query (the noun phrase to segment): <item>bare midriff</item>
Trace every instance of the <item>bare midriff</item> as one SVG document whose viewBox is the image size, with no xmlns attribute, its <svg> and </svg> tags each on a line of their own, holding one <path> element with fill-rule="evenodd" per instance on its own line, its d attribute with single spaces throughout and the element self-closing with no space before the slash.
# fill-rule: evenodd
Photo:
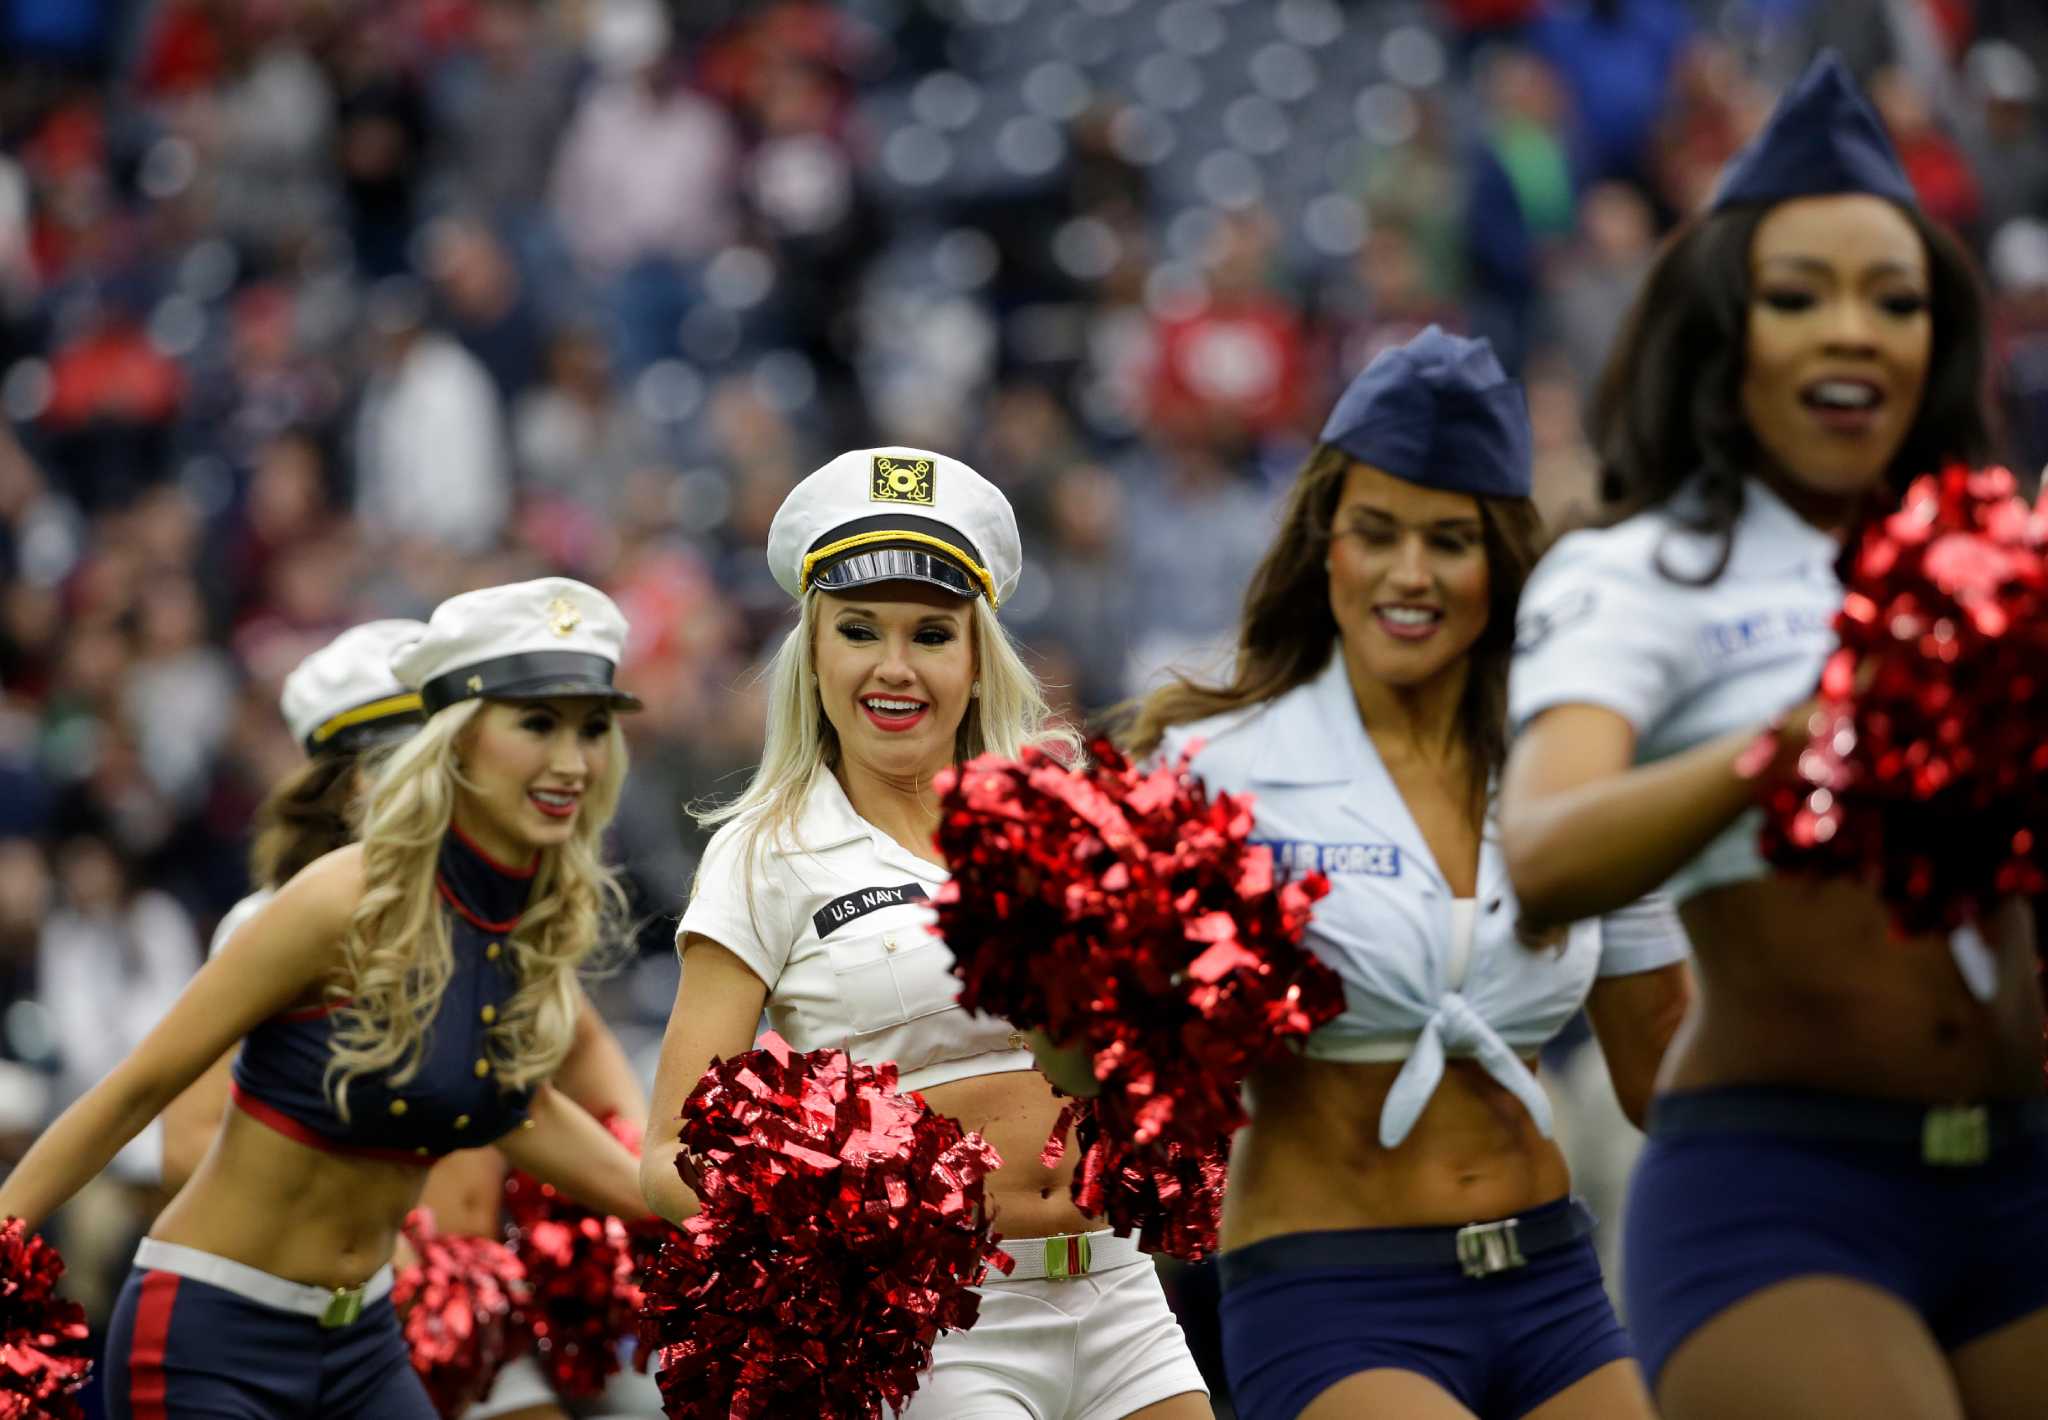
<svg viewBox="0 0 2048 1420">
<path fill-rule="evenodd" d="M 1069 1189 L 1075 1166 L 1071 1142 L 1056 1165 L 1048 1167 L 1040 1161 L 1048 1137 L 1061 1112 L 1062 1102 L 1037 1070 L 1003 1072 L 947 1082 L 920 1090 L 931 1110 L 954 1118 L 966 1129 L 980 1133 L 1000 1154 L 1003 1166 L 985 1181 L 985 1195 L 998 1232 L 1005 1238 L 1032 1238 L 1097 1230 L 1105 1224 L 1082 1215 L 1069 1198 Z"/>
<path fill-rule="evenodd" d="M 1981 1003 L 1968 989 L 1945 938 L 1894 939 L 1875 895 L 1854 883 L 1771 878 L 1708 889 L 1681 904 L 1681 917 L 1694 945 L 1697 992 L 1694 1007 L 1668 1054 L 1659 1089 L 1680 1090 L 1739 1085 L 1768 1085 L 1932 1103 L 1957 1103 L 2042 1093 L 2042 1010 L 2030 910 L 2015 899 L 1985 922 L 1982 934 L 1997 959 L 1998 988 L 1992 1000 Z"/>
<path fill-rule="evenodd" d="M 219 1135 L 192 1178 L 156 1219 L 150 1237 L 223 1257 L 287 1280 L 322 1287 L 354 1287 L 366 1281 L 390 1256 L 404 1216 L 419 1201 L 427 1173 L 426 1167 L 324 1152 L 284 1136 L 232 1106 L 225 1111 Z"/>
<path fill-rule="evenodd" d="M 1247 1084 L 1247 1103 L 1254 1118 L 1234 1139 L 1222 1229 L 1222 1246 L 1228 1250 L 1289 1233 L 1372 1228 L 1460 1225 L 1514 1215 L 1563 1197 L 1569 1191 L 1569 1174 L 1558 1144 L 1543 1137 L 1521 1102 L 1473 1060 L 1453 1059 L 1413 1128 L 1397 1147 L 1385 1148 L 1377 1138 L 1381 1111 L 1404 1062 L 1347 1063 L 1301 1057 L 1263 1068 Z"/>
</svg>

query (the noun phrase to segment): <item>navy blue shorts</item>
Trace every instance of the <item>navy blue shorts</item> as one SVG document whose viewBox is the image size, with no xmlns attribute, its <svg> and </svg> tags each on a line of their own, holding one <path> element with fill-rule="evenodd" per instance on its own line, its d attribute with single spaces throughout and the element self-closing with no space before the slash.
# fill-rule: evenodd
<svg viewBox="0 0 2048 1420">
<path fill-rule="evenodd" d="M 1853 1278 L 1888 1291 L 1916 1310 L 1944 1349 L 1954 1349 L 2048 1305 L 2048 1139 L 2038 1134 L 2017 1138 L 1984 1164 L 1962 1166 L 1923 1163 L 1907 1148 L 1814 1140 L 1758 1131 L 1659 1133 L 1654 1107 L 1650 1137 L 1633 1177 L 1625 1222 L 1624 1283 L 1630 1326 L 1652 1389 L 1671 1355 L 1695 1330 L 1739 1301 L 1779 1282 L 1815 1274 Z M 1678 1099 L 1790 1098 L 1786 1091 L 1692 1091 Z M 1801 1108 L 1827 1109 L 1827 1097 L 1808 1096 Z"/>
<path fill-rule="evenodd" d="M 1526 1265 L 1485 1278 L 1469 1278 L 1455 1265 L 1355 1265 L 1278 1270 L 1233 1284 L 1231 1267 L 1255 1260 L 1261 1249 L 1307 1237 L 1368 1238 L 1382 1229 L 1291 1236 L 1228 1252 L 1221 1260 L 1225 1283 L 1221 1306 L 1224 1357 L 1234 1405 L 1241 1420 L 1294 1420 L 1324 1391 L 1353 1374 L 1388 1368 L 1414 1372 L 1436 1383 L 1485 1420 L 1514 1420 L 1591 1373 L 1634 1354 L 1609 1302 L 1591 1240 L 1584 1238 L 1530 1257 Z M 1527 1221 L 1569 1209 L 1562 1200 L 1521 1216 Z"/>
<path fill-rule="evenodd" d="M 218 1287 L 170 1272 L 137 1268 L 129 1273 L 110 1320 L 103 1381 L 108 1420 L 438 1420 L 435 1411 L 413 1368 L 389 1297 L 370 1305 L 348 1326 L 327 1330 L 314 1318 L 274 1309 Z"/>
</svg>

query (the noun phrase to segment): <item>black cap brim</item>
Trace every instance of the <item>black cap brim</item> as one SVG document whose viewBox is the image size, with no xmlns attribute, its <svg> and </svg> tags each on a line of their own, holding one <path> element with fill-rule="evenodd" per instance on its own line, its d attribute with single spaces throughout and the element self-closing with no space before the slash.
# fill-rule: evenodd
<svg viewBox="0 0 2048 1420">
<path fill-rule="evenodd" d="M 612 685 L 613 663 L 600 655 L 572 652 L 531 652 L 502 657 L 450 671 L 431 680 L 421 687 L 421 698 L 429 716 L 460 700 L 471 698 L 523 701 L 587 696 L 604 699 L 614 710 L 628 712 L 643 709 L 642 701 Z"/>
<path fill-rule="evenodd" d="M 983 591 L 972 573 L 954 560 L 923 546 L 865 546 L 824 564 L 811 573 L 811 585 L 823 591 L 842 592 L 862 586 L 895 581 L 912 581 L 938 587 L 964 599 L 973 599 Z"/>
</svg>

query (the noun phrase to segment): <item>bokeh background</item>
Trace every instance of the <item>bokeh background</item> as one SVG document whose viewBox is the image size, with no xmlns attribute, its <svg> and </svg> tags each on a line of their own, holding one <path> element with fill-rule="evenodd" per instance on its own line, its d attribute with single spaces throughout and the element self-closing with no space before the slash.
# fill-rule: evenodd
<svg viewBox="0 0 2048 1420">
<path fill-rule="evenodd" d="M 196 967 L 206 934 L 242 892 L 250 810 L 298 755 L 275 710 L 282 675 L 335 632 L 370 616 L 421 615 L 456 590 L 560 571 L 607 588 L 634 623 L 624 680 L 648 700 L 617 835 L 644 926 L 598 994 L 626 1044 L 649 1067 L 675 977 L 669 941 L 701 839 L 684 805 L 737 788 L 759 745 L 757 666 L 790 617 L 761 552 L 783 492 L 837 450 L 887 441 L 955 452 L 1003 486 L 1018 508 L 1028 561 L 1006 619 L 1077 719 L 1145 687 L 1166 667 L 1214 664 L 1284 488 L 1337 389 L 1378 350 L 1433 322 L 1490 337 L 1527 385 L 1544 511 L 1563 523 L 1594 504 L 1581 401 L 1662 232 L 1705 200 L 1716 172 L 1820 44 L 1836 45 L 1871 89 L 1928 210 L 1969 241 L 1992 289 L 2008 460 L 2031 481 L 2048 457 L 2048 6 L 2015 0 L 674 0 L 0 0 L 0 1166 L 143 1035 Z M 158 1199 L 148 1139 L 56 1221 L 78 1294 L 100 1316 Z M 1633 1147 L 1587 1052 L 1553 1052 L 1583 1185 L 1603 1199 Z M 1198 1277 L 1184 1282 L 1191 1330 L 1203 1328 Z"/>
</svg>

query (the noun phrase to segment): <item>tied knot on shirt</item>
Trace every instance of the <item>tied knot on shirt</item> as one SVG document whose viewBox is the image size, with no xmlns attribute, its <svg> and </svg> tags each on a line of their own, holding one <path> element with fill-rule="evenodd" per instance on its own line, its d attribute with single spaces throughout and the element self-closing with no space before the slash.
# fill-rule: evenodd
<svg viewBox="0 0 2048 1420">
<path fill-rule="evenodd" d="M 1471 1003 L 1457 990 L 1441 995 L 1437 1007 L 1420 1032 L 1408 1062 L 1400 1072 L 1382 1110 L 1379 1133 L 1381 1146 L 1394 1149 L 1405 1139 L 1442 1080 L 1449 1054 L 1474 1057 L 1490 1075 L 1523 1102 L 1543 1137 L 1553 1137 L 1553 1114 L 1547 1097 L 1529 1069 Z"/>
</svg>

